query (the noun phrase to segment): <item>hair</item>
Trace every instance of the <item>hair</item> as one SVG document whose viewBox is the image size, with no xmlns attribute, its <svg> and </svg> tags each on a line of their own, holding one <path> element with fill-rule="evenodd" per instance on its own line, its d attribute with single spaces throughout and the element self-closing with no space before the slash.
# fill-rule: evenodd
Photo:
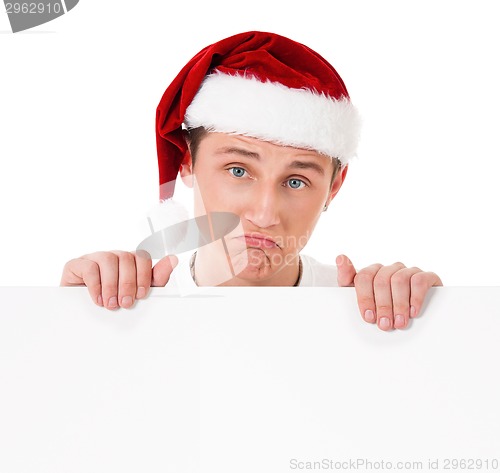
<svg viewBox="0 0 500 473">
<path fill-rule="evenodd" d="M 205 127 L 201 126 L 196 128 L 186 129 L 185 132 L 185 138 L 190 150 L 192 162 L 192 166 L 194 167 L 200 143 L 202 140 L 209 132 Z M 336 176 L 342 167 L 341 161 L 337 158 L 332 158 L 333 167 L 332 178 L 331 177 L 330 187 L 332 186 Z"/>
</svg>

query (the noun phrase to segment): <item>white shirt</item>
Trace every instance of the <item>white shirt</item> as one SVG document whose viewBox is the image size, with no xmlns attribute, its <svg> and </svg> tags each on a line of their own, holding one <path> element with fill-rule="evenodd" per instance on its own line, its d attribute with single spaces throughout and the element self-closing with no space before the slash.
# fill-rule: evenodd
<svg viewBox="0 0 500 473">
<path fill-rule="evenodd" d="M 338 287 L 337 276 L 337 267 L 333 265 L 324 264 L 309 256 L 301 254 L 302 266 L 302 276 L 298 287 Z M 196 291 L 200 289 L 195 283 L 191 275 L 190 264 L 191 254 L 179 255 L 179 263 L 174 269 L 170 277 L 167 287 L 172 287 L 173 290 L 177 289 L 182 294 Z"/>
</svg>

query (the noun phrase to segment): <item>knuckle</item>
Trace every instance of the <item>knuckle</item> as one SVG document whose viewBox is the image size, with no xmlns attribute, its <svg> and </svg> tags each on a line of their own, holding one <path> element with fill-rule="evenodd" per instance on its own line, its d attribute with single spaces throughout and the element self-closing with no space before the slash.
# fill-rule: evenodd
<svg viewBox="0 0 500 473">
<path fill-rule="evenodd" d="M 373 305 L 374 301 L 373 298 L 367 295 L 362 295 L 358 297 L 358 304 L 363 306 L 365 307 Z"/>
<path fill-rule="evenodd" d="M 427 274 L 423 272 L 419 272 L 419 273 L 414 274 L 411 279 L 411 283 L 414 288 L 418 289 L 422 289 L 427 287 L 428 286 L 427 279 Z"/>
<path fill-rule="evenodd" d="M 117 287 L 115 284 L 109 283 L 106 283 L 102 284 L 102 290 L 103 294 L 112 295 L 116 295 L 117 293 Z"/>
<path fill-rule="evenodd" d="M 137 284 L 133 281 L 122 281 L 124 282 L 120 282 L 119 287 L 120 292 L 126 292 L 135 291 L 136 285 Z"/>
<path fill-rule="evenodd" d="M 92 260 L 82 260 L 86 266 L 89 270 L 97 270 L 99 269 L 99 265 L 96 261 Z"/>
<path fill-rule="evenodd" d="M 152 271 L 150 267 L 149 269 L 145 270 L 145 269 L 138 271 L 137 276 L 137 284 L 141 286 L 149 286 L 151 282 L 152 276 Z"/>
<path fill-rule="evenodd" d="M 96 262 L 92 261 L 88 261 L 85 266 L 83 270 L 83 276 L 86 280 L 88 278 L 95 279 L 99 279 L 100 273 L 99 266 Z"/>
<path fill-rule="evenodd" d="M 127 282 L 120 284 L 118 293 L 119 297 L 128 296 L 136 297 L 135 296 L 137 288 L 135 283 Z"/>
<path fill-rule="evenodd" d="M 369 270 L 363 269 L 362 269 L 355 275 L 354 280 L 355 283 L 370 283 L 373 279 L 374 275 Z"/>
<path fill-rule="evenodd" d="M 100 282 L 95 282 L 95 283 L 88 286 L 90 288 L 94 290 L 99 292 L 100 293 L 102 289 L 102 286 Z"/>
<path fill-rule="evenodd" d="M 377 305 L 377 312 L 379 315 L 384 314 L 391 314 L 393 310 L 393 309 L 392 305 L 384 304 L 380 304 L 382 305 Z"/>
<path fill-rule="evenodd" d="M 72 268 L 74 268 L 76 259 L 73 259 L 66 262 L 63 268 L 63 276 L 67 275 L 68 273 L 72 273 Z"/>
<path fill-rule="evenodd" d="M 150 254 L 147 251 L 140 249 L 133 253 L 137 259 L 151 262 L 152 258 Z"/>
<path fill-rule="evenodd" d="M 99 255 L 100 264 L 103 265 L 110 266 L 114 266 L 116 265 L 118 260 L 118 256 L 115 254 L 111 252 L 104 252 Z"/>
<path fill-rule="evenodd" d="M 406 317 L 408 317 L 409 311 L 409 300 L 406 304 L 401 302 L 397 302 L 393 304 L 393 309 L 395 314 L 400 314 Z"/>
<path fill-rule="evenodd" d="M 81 259 L 90 260 L 92 260 L 96 261 L 100 259 L 108 253 L 111 253 L 109 252 L 103 251 L 99 251 L 97 252 L 89 253 L 82 256 Z"/>
<path fill-rule="evenodd" d="M 406 273 L 402 271 L 398 271 L 392 275 L 390 279 L 391 283 L 391 285 L 400 286 L 407 284 L 408 284 L 409 280 L 409 278 L 407 274 Z"/>
<path fill-rule="evenodd" d="M 383 275 L 377 275 L 374 279 L 374 286 L 375 290 L 379 291 L 383 291 L 389 289 L 390 289 L 391 285 L 390 282 L 390 278 L 387 277 Z"/>
<path fill-rule="evenodd" d="M 76 263 L 79 259 L 80 258 L 75 258 L 70 260 L 65 263 L 64 268 L 66 268 L 70 267 L 75 264 L 76 264 Z"/>
<path fill-rule="evenodd" d="M 91 296 L 97 297 L 97 296 L 102 294 L 102 288 L 100 283 L 97 283 L 93 284 L 88 284 L 87 287 L 89 292 Z"/>
<path fill-rule="evenodd" d="M 121 252 L 119 253 L 119 257 L 120 263 L 136 264 L 135 263 L 135 257 L 132 253 L 128 252 Z"/>
<path fill-rule="evenodd" d="M 152 260 L 150 259 L 145 259 L 140 257 L 136 257 L 136 264 L 137 272 L 140 273 L 148 273 L 151 271 L 152 267 Z"/>
</svg>

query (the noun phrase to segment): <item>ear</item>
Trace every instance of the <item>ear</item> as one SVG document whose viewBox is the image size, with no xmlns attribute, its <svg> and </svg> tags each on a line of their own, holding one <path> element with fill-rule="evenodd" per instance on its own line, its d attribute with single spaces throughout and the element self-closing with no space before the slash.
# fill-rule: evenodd
<svg viewBox="0 0 500 473">
<path fill-rule="evenodd" d="M 190 151 L 188 147 L 185 153 L 179 169 L 179 173 L 185 185 L 191 188 L 193 187 L 193 172 L 192 157 Z"/>
<path fill-rule="evenodd" d="M 345 179 L 347 172 L 348 169 L 348 165 L 344 165 L 340 170 L 335 177 L 328 197 L 327 204 L 328 205 L 338 193 Z"/>
</svg>

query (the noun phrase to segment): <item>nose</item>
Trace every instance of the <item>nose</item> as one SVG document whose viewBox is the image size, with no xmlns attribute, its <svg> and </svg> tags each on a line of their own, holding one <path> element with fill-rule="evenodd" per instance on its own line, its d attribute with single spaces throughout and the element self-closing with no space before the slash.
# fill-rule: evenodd
<svg viewBox="0 0 500 473">
<path fill-rule="evenodd" d="M 271 227 L 280 223 L 279 208 L 279 198 L 278 191 L 271 185 L 260 185 L 248 196 L 243 214 L 243 218 L 249 221 L 255 226 L 261 228 L 266 228 Z"/>
</svg>

